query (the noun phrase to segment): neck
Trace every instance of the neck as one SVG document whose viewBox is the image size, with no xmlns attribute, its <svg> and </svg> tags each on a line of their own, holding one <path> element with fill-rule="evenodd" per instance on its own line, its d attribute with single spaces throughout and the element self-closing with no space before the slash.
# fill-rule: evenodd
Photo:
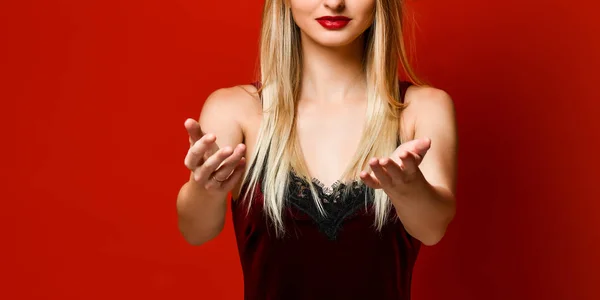
<svg viewBox="0 0 600 300">
<path fill-rule="evenodd" d="M 321 45 L 312 40 L 302 33 L 302 66 L 301 99 L 310 99 L 313 101 L 342 102 L 353 95 L 363 95 L 366 88 L 365 77 L 362 61 L 364 49 L 363 45 L 364 41 L 362 36 L 356 39 L 350 44 L 344 46 L 332 48 Z"/>
</svg>

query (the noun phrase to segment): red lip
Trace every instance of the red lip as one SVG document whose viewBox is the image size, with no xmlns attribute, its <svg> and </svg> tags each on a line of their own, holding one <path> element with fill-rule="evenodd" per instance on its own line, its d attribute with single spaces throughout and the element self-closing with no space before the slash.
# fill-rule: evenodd
<svg viewBox="0 0 600 300">
<path fill-rule="evenodd" d="M 324 17 L 317 18 L 316 21 L 322 26 L 327 29 L 332 30 L 340 29 L 345 27 L 352 19 L 344 16 L 322 16 Z"/>
</svg>

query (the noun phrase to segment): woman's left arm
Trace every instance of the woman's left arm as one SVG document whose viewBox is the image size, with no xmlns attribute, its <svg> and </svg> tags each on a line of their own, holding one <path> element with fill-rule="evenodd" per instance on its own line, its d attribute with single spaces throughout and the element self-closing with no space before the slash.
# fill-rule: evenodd
<svg viewBox="0 0 600 300">
<path fill-rule="evenodd" d="M 452 99 L 448 94 L 441 90 L 429 87 L 415 87 L 406 96 L 407 107 L 403 113 L 412 116 L 414 127 L 414 139 L 399 146 L 389 158 L 371 159 L 370 165 L 373 172 L 369 174 L 365 172 L 360 175 L 368 186 L 384 189 L 394 206 L 397 214 L 408 233 L 426 245 L 433 245 L 439 242 L 444 235 L 447 227 L 455 215 L 456 205 L 455 197 L 456 183 L 458 141 L 454 107 Z"/>
</svg>

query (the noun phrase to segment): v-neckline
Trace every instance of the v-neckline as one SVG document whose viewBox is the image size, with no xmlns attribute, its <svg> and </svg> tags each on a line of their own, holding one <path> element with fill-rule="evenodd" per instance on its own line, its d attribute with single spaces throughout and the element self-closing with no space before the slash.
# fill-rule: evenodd
<svg viewBox="0 0 600 300">
<path fill-rule="evenodd" d="M 309 174 L 310 179 L 311 183 L 315 184 L 316 186 L 320 187 L 323 192 L 326 190 L 331 191 L 335 191 L 340 185 L 345 184 L 351 184 L 356 182 L 363 181 L 359 179 L 349 180 L 344 180 L 343 176 L 353 162 L 350 160 L 346 165 L 345 169 L 341 175 L 337 176 L 338 179 L 334 181 L 331 185 L 327 186 L 320 180 L 316 177 Z M 405 82 L 399 81 L 400 89 L 400 101 L 404 104 L 405 93 L 408 88 L 412 84 Z M 302 148 L 297 134 L 296 134 L 298 146 L 300 149 L 301 157 L 300 157 L 306 169 L 309 169 L 307 164 L 306 157 Z M 363 133 L 365 132 L 361 132 L 361 136 L 359 140 L 358 144 L 352 154 L 351 159 L 357 156 L 361 143 L 364 138 Z M 400 136 L 396 137 L 396 147 L 402 144 Z M 292 171 L 298 174 L 293 168 L 292 167 Z"/>
<path fill-rule="evenodd" d="M 308 174 L 311 183 L 317 186 L 325 193 L 325 190 L 333 192 L 342 184 L 349 184 L 354 183 L 360 180 L 355 179 L 353 180 L 345 180 L 343 177 L 346 172 L 353 163 L 352 158 L 356 157 L 359 150 L 359 147 L 363 139 L 362 132 L 358 143 L 355 148 L 350 160 L 344 165 L 346 165 L 342 173 L 335 178 L 337 178 L 333 183 L 329 185 L 325 185 L 322 180 L 319 179 L 311 174 Z M 297 141 L 300 152 L 300 158 L 303 162 L 304 166 L 308 171 L 309 168 L 306 159 L 306 157 L 298 139 Z M 292 168 L 291 171 L 298 175 L 300 174 Z"/>
<path fill-rule="evenodd" d="M 352 180 L 342 180 L 341 178 L 335 181 L 330 185 L 325 185 L 322 181 L 315 177 L 310 176 L 310 182 L 308 182 L 319 188 L 323 194 L 328 195 L 328 196 L 334 193 L 339 187 L 343 185 L 348 186 L 352 184 L 358 183 L 361 181 L 356 179 Z M 302 177 L 297 171 L 292 168 L 291 171 L 294 175 L 295 176 L 299 178 L 303 178 Z"/>
</svg>

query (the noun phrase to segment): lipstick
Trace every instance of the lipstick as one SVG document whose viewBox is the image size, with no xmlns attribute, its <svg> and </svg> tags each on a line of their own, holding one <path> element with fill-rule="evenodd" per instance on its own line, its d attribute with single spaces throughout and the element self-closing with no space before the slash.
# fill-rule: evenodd
<svg viewBox="0 0 600 300">
<path fill-rule="evenodd" d="M 336 30 L 344 28 L 352 19 L 342 16 L 324 16 L 322 17 L 316 19 L 316 20 L 320 25 L 329 30 Z"/>
</svg>

